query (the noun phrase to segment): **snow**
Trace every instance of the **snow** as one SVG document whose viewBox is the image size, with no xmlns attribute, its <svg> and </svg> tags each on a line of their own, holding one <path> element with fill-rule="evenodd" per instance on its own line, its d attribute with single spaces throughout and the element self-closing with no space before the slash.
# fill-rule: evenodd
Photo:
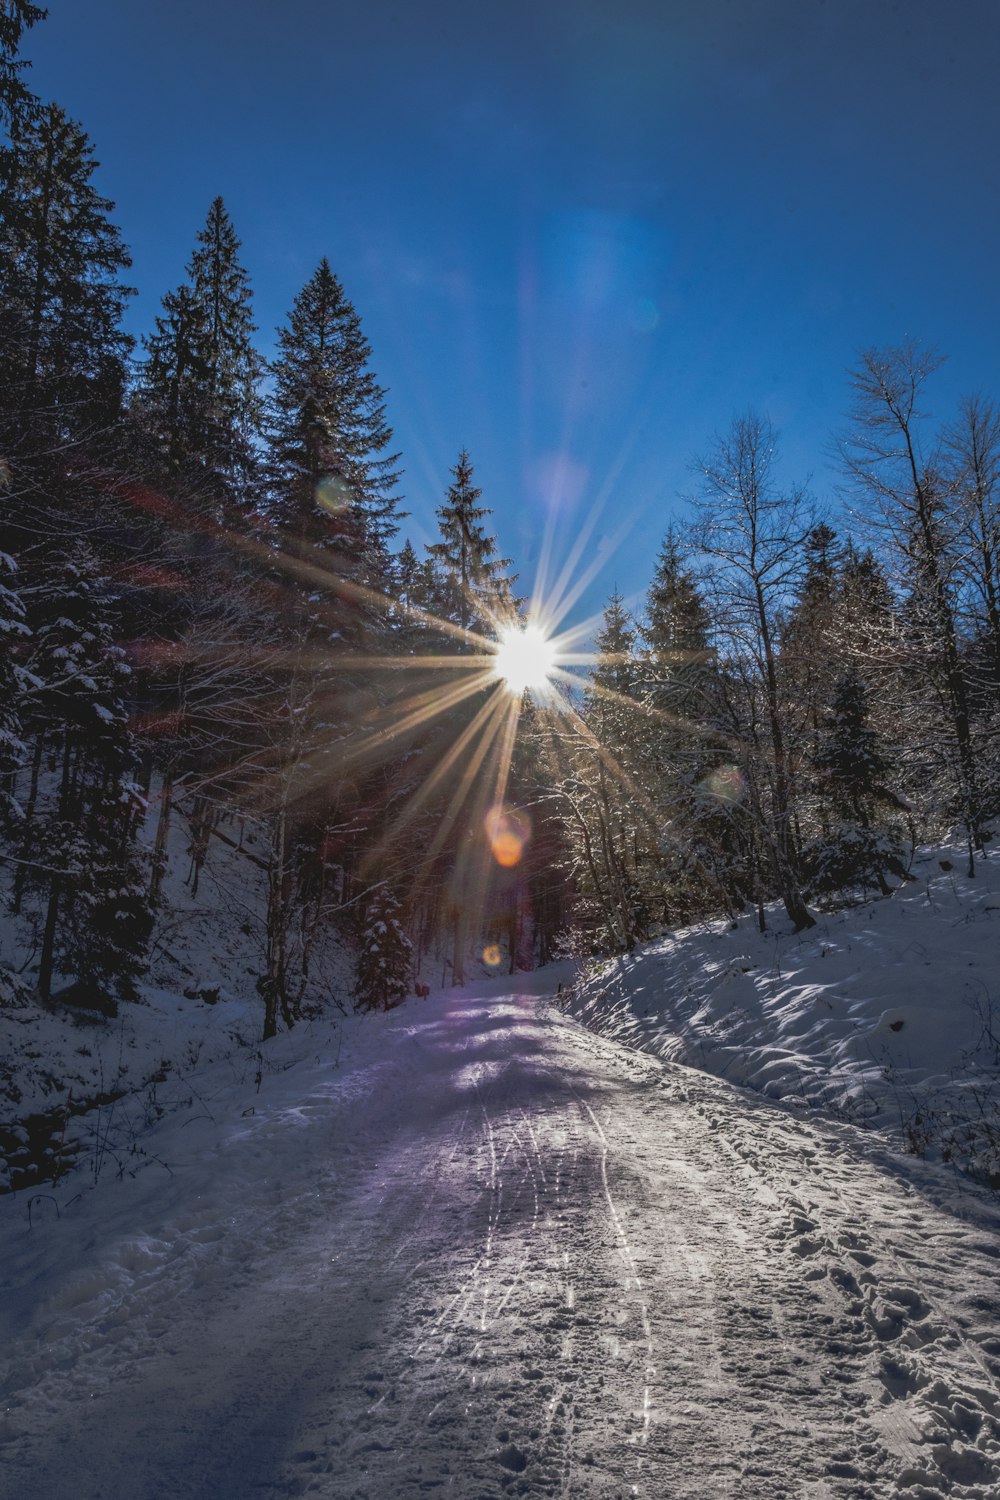
<svg viewBox="0 0 1000 1500">
<path fill-rule="evenodd" d="M 916 883 L 792 935 L 775 911 L 763 936 L 749 920 L 692 927 L 579 977 L 569 964 L 439 992 L 381 1015 L 340 1015 L 331 998 L 350 993 L 351 970 L 333 948 L 316 967 L 327 1008 L 263 1045 L 255 981 L 261 884 L 250 850 L 215 839 L 195 898 L 184 884 L 186 833 L 178 821 L 150 983 L 112 1019 L 37 1002 L 17 976 L 0 969 L 0 1088 L 12 1161 L 38 1118 L 76 1101 L 51 1148 L 58 1178 L 0 1197 L 0 1500 L 273 1500 L 289 1494 L 405 1500 L 436 1493 L 471 1500 L 511 1495 L 689 1500 L 993 1500 L 1000 1487 L 1000 1205 L 944 1154 L 987 1176 L 997 1055 L 990 1045 L 1000 873 L 990 860 L 968 881 L 955 850 L 923 851 Z"/>
<path fill-rule="evenodd" d="M 0 1199 L 0 1498 L 60 1500 L 242 1500 L 300 1494 L 402 1500 L 438 1493 L 474 1500 L 509 1495 L 767 1500 L 850 1496 L 988 1499 L 999 1485 L 1000 1216 L 994 1199 L 941 1167 L 892 1154 L 880 1137 L 841 1121 L 814 1120 L 697 1071 L 628 1049 L 583 1027 L 547 1000 L 567 969 L 437 994 L 381 1015 L 316 1020 L 267 1044 L 265 1067 L 238 1073 L 231 1055 L 199 1070 L 198 1095 L 136 1134 L 146 1164 L 132 1174 L 76 1172 L 51 1192 Z"/>
<path fill-rule="evenodd" d="M 922 851 L 913 869 L 918 878 L 886 898 L 820 916 L 817 927 L 795 935 L 777 908 L 769 912 L 770 931 L 761 934 L 751 913 L 734 926 L 722 920 L 679 931 L 618 960 L 598 965 L 577 986 L 569 1003 L 573 1013 L 606 1035 L 673 1061 L 686 1062 L 790 1104 L 820 1104 L 859 1122 L 892 1131 L 911 1150 L 932 1152 L 1000 1183 L 1000 1004 L 996 962 L 1000 925 L 1000 858 L 980 861 L 974 879 L 966 877 L 964 850 L 949 847 Z"/>
</svg>

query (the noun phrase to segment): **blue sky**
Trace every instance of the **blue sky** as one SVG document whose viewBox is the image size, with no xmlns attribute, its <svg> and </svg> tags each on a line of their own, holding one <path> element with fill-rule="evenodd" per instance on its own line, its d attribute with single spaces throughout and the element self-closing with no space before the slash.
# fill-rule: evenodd
<svg viewBox="0 0 1000 1500">
<path fill-rule="evenodd" d="M 362 317 L 405 466 L 403 485 L 414 541 L 427 540 L 458 449 L 468 447 L 503 544 L 529 584 L 547 518 L 554 513 L 558 552 L 568 552 L 592 504 L 604 502 L 594 538 L 629 530 L 581 603 L 596 610 L 615 584 L 629 596 L 645 590 L 661 536 L 696 483 L 690 458 L 747 406 L 768 412 L 782 436 L 782 472 L 828 503 L 836 498 L 829 444 L 849 402 L 846 372 L 858 347 L 920 336 L 950 355 L 932 390 L 932 412 L 945 418 L 963 391 L 999 394 L 1000 4 L 993 0 L 469 0 L 50 0 L 50 17 L 27 36 L 33 87 L 80 119 L 97 147 L 101 181 L 134 254 L 132 331 L 148 330 L 163 292 L 177 284 L 212 197 L 223 194 L 244 244 L 265 351 L 302 284 L 326 254 Z"/>
</svg>

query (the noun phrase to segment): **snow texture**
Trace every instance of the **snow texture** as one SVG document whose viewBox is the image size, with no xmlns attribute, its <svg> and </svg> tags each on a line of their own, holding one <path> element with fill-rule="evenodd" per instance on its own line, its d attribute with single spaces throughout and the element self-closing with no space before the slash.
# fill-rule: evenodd
<svg viewBox="0 0 1000 1500">
<path fill-rule="evenodd" d="M 223 1061 L 202 1071 L 200 1093 L 140 1136 L 150 1165 L 132 1176 L 74 1174 L 54 1194 L 0 1198 L 1 1500 L 240 1500 L 295 1495 L 411 1500 L 433 1493 L 475 1500 L 513 1495 L 662 1500 L 995 1497 L 999 1488 L 1000 1220 L 993 1198 L 943 1168 L 890 1153 L 878 1137 L 843 1121 L 814 1122 L 768 1098 L 598 1037 L 544 999 L 559 975 L 549 970 L 507 992 L 500 979 L 340 1024 L 319 1020 L 273 1041 L 259 1082 Z"/>
<path fill-rule="evenodd" d="M 672 1061 L 685 1062 L 793 1105 L 820 1104 L 858 1122 L 892 1131 L 909 1149 L 955 1162 L 1000 1186 L 1000 995 L 996 959 L 1000 925 L 1000 858 L 980 861 L 974 879 L 967 879 L 962 848 L 925 849 L 913 868 L 918 878 L 886 898 L 821 916 L 815 928 L 794 935 L 775 907 L 767 915 L 772 929 L 761 935 L 753 913 L 733 925 L 720 920 L 679 931 L 622 958 L 596 966 L 575 988 L 569 1003 L 573 1013 L 604 1034 Z"/>
</svg>

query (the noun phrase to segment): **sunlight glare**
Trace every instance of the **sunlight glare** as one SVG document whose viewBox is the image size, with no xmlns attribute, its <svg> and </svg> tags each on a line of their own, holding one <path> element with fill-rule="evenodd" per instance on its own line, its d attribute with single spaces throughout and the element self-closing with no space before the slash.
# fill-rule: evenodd
<svg viewBox="0 0 1000 1500">
<path fill-rule="evenodd" d="M 499 629 L 493 668 L 493 675 L 503 682 L 512 696 L 521 697 L 525 691 L 543 692 L 548 686 L 553 673 L 558 665 L 558 652 L 554 642 L 539 625 L 530 622 L 522 626 L 519 622 Z"/>
</svg>

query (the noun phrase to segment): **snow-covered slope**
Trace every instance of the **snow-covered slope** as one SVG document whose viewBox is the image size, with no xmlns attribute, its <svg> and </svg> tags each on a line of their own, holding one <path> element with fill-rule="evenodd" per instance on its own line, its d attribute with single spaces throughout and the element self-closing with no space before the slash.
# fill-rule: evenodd
<svg viewBox="0 0 1000 1500">
<path fill-rule="evenodd" d="M 900 1132 L 905 1147 L 955 1161 L 1000 1184 L 1000 856 L 978 863 L 975 879 L 965 877 L 963 851 L 948 848 L 924 851 L 914 866 L 915 880 L 889 897 L 819 917 L 816 928 L 794 935 L 779 909 L 769 910 L 771 930 L 761 935 L 751 913 L 734 927 L 722 920 L 685 929 L 582 975 L 567 1002 L 575 1015 L 604 1034 L 671 1060 L 687 1063 L 780 1100 L 825 1105 L 862 1122 Z"/>
</svg>

